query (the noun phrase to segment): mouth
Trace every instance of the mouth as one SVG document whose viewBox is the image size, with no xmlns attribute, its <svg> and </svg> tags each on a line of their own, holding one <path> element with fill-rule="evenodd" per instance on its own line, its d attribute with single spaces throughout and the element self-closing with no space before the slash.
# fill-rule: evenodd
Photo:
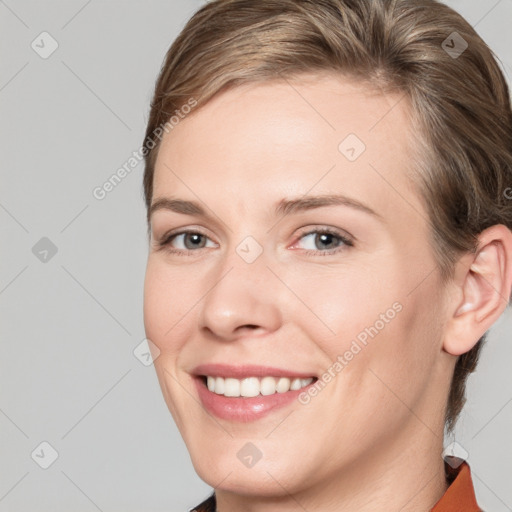
<svg viewBox="0 0 512 512">
<path fill-rule="evenodd" d="M 200 365 L 190 371 L 191 376 L 195 382 L 198 397 L 206 410 L 219 418 L 231 421 L 244 423 L 258 420 L 263 418 L 274 411 L 291 406 L 296 402 L 301 394 L 306 392 L 318 381 L 318 377 L 312 372 L 300 372 L 293 370 L 269 366 L 253 365 L 233 365 L 222 363 L 209 363 Z"/>
<path fill-rule="evenodd" d="M 315 376 L 303 378 L 297 377 L 292 378 L 288 377 L 267 375 L 268 376 L 251 376 L 239 379 L 239 378 L 208 375 L 198 375 L 196 378 L 200 379 L 203 385 L 211 392 L 225 397 L 240 398 L 250 398 L 260 396 L 267 396 L 285 393 L 292 391 L 298 391 L 316 382 L 319 379 Z"/>
<path fill-rule="evenodd" d="M 212 372 L 193 376 L 200 401 L 206 410 L 217 417 L 232 422 L 246 423 L 259 420 L 271 413 L 285 407 L 289 407 L 319 379 L 315 376 L 286 377 L 273 375 L 251 375 L 238 378 L 229 376 L 211 375 Z"/>
</svg>

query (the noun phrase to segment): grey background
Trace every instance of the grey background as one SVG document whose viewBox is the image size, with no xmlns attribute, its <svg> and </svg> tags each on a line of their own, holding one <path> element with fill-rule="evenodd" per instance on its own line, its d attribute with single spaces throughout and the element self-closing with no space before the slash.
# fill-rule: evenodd
<svg viewBox="0 0 512 512">
<path fill-rule="evenodd" d="M 151 94 L 165 51 L 189 17 L 202 2 L 195 0 L 106 1 L 102 0 L 43 1 L 37 0 L 0 0 L 0 167 L 1 171 L 0 208 L 2 263 L 0 270 L 1 345 L 0 366 L 0 511 L 186 511 L 209 494 L 210 488 L 196 476 L 186 449 L 163 400 L 153 367 L 145 365 L 132 353 L 144 338 L 142 296 L 147 247 L 141 182 L 143 167 L 141 163 L 103 200 L 94 199 L 92 189 L 103 184 L 141 145 Z M 510 308 L 492 330 L 478 370 L 469 380 L 469 398 L 454 439 L 467 451 L 480 504 L 489 512 L 512 511 L 512 443 L 512 374 L 510 370 L 512 317 Z M 512 1 L 453 0 L 448 3 L 464 15 L 499 56 L 510 83 L 512 71 Z M 60 46 L 45 60 L 30 47 L 42 31 L 48 31 Z M 58 248 L 42 263 L 32 249 L 45 236 Z M 51 453 L 38 445 L 46 440 L 59 454 L 48 470 L 39 466 Z"/>
</svg>

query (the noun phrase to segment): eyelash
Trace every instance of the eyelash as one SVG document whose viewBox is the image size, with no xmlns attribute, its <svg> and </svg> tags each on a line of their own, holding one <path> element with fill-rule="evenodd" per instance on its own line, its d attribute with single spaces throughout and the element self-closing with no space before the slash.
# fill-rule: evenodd
<svg viewBox="0 0 512 512">
<path fill-rule="evenodd" d="M 313 229 L 300 234 L 298 240 L 312 234 L 324 234 L 331 235 L 339 239 L 343 244 L 333 249 L 323 251 L 319 250 L 304 250 L 304 254 L 309 255 L 322 255 L 320 256 L 332 255 L 344 250 L 348 247 L 352 247 L 354 245 L 353 241 L 338 231 L 331 229 L 321 228 L 323 229 Z M 189 250 L 175 249 L 170 246 L 170 244 L 177 236 L 191 234 L 199 235 L 207 238 L 209 237 L 200 231 L 192 230 L 185 230 L 176 233 L 172 233 L 167 236 L 165 234 L 160 241 L 156 242 L 159 249 L 165 249 L 169 252 L 181 256 L 191 256 L 200 250 Z"/>
<path fill-rule="evenodd" d="M 298 235 L 298 241 L 307 236 L 313 234 L 324 235 L 322 234 L 331 235 L 340 240 L 341 245 L 333 249 L 323 250 L 325 251 L 317 250 L 303 250 L 303 253 L 307 255 L 318 256 L 327 256 L 336 254 L 347 249 L 347 247 L 351 247 L 354 245 L 352 240 L 337 230 L 325 228 L 315 228 L 303 232 Z M 292 244 L 295 245 L 296 243 Z"/>
</svg>

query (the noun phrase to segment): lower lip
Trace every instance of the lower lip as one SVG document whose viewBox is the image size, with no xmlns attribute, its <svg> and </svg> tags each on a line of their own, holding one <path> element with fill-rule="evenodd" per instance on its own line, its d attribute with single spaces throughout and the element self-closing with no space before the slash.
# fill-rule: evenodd
<svg viewBox="0 0 512 512">
<path fill-rule="evenodd" d="M 307 391 L 309 387 L 315 384 L 316 380 L 304 387 L 298 390 L 293 390 L 283 393 L 275 393 L 271 395 L 259 395 L 255 397 L 228 397 L 211 392 L 207 387 L 205 382 L 202 377 L 196 377 L 195 379 L 199 397 L 206 410 L 219 418 L 231 421 L 236 421 L 245 423 L 257 420 L 262 418 L 269 414 L 270 412 L 290 404 L 296 399 L 300 393 Z"/>
</svg>

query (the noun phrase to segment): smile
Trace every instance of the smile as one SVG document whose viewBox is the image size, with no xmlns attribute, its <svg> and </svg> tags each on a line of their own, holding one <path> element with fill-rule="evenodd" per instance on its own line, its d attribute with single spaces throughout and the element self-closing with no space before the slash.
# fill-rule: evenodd
<svg viewBox="0 0 512 512">
<path fill-rule="evenodd" d="M 285 393 L 289 391 L 295 391 L 307 386 L 313 382 L 314 378 L 294 378 L 266 376 L 261 378 L 257 377 L 249 377 L 241 379 L 228 377 L 212 376 L 203 376 L 207 385 L 208 390 L 217 394 L 227 397 L 255 397 L 259 395 L 265 396 L 272 395 L 276 393 Z"/>
</svg>

